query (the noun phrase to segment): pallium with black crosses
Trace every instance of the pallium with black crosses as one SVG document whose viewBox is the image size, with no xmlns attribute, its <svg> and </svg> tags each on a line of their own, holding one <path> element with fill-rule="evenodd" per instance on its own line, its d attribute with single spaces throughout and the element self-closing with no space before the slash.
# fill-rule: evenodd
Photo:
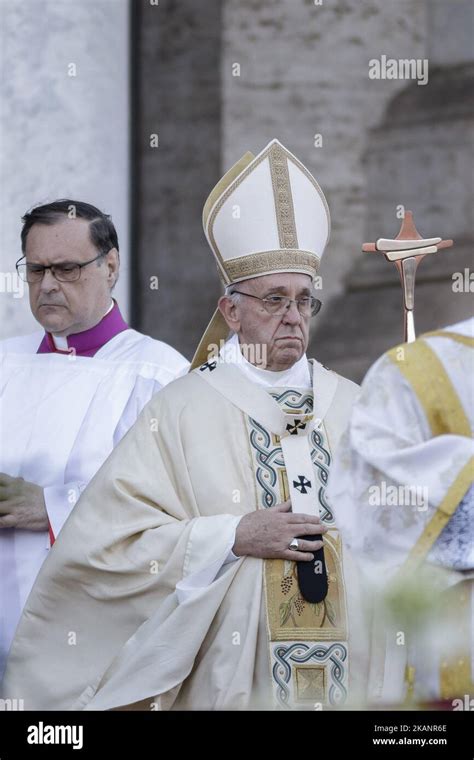
<svg viewBox="0 0 474 760">
<path fill-rule="evenodd" d="M 279 560 L 264 560 L 264 581 L 272 690 L 276 703 L 280 708 L 303 707 L 312 708 L 315 704 L 342 705 L 346 699 L 348 684 L 348 640 L 345 589 L 342 568 L 342 546 L 338 531 L 334 527 L 334 517 L 325 496 L 331 461 L 331 454 L 324 424 L 310 433 L 311 452 L 314 474 L 313 481 L 300 475 L 292 485 L 303 494 L 313 492 L 312 498 L 317 498 L 322 522 L 331 529 L 324 536 L 326 562 L 329 585 L 328 596 L 319 604 L 310 604 L 299 593 L 295 562 Z M 247 417 L 247 421 L 260 508 L 268 508 L 289 499 L 287 475 L 279 437 L 268 432 L 254 419 Z M 313 392 L 288 389 L 273 389 L 272 394 L 284 413 L 298 415 L 298 419 L 287 425 L 288 435 L 298 435 L 312 419 L 313 403 Z"/>
</svg>

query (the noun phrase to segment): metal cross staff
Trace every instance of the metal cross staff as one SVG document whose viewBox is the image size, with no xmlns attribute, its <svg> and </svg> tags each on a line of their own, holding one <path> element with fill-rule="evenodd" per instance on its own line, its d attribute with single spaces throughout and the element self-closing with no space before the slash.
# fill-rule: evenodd
<svg viewBox="0 0 474 760">
<path fill-rule="evenodd" d="M 416 270 L 420 262 L 425 256 L 436 252 L 441 249 L 453 246 L 453 239 L 443 240 L 439 237 L 424 239 L 418 232 L 413 221 L 413 215 L 411 211 L 406 211 L 399 233 L 395 239 L 388 239 L 380 238 L 374 243 L 364 243 L 361 249 L 365 252 L 381 252 L 387 261 L 394 263 L 399 273 L 403 292 L 404 314 L 404 342 L 412 342 L 416 339 L 414 321 L 414 299 Z"/>
</svg>

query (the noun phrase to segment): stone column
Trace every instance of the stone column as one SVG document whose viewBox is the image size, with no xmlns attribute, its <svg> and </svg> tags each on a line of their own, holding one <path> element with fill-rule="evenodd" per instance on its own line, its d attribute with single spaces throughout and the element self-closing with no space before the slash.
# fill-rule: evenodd
<svg viewBox="0 0 474 760">
<path fill-rule="evenodd" d="M 134 169 L 132 238 L 134 255 L 133 308 L 135 322 L 141 330 L 170 343 L 190 358 L 213 312 L 219 291 L 219 281 L 201 225 L 202 208 L 207 195 L 220 176 L 221 106 L 220 95 L 221 0 L 171 0 L 154 4 L 146 0 L 136 0 L 133 6 L 133 48 L 134 86 L 133 122 L 134 137 L 133 164 Z"/>
<path fill-rule="evenodd" d="M 2 337 L 29 332 L 39 327 L 30 314 L 26 288 L 22 297 L 13 276 L 15 262 L 21 255 L 20 243 L 21 215 L 32 206 L 62 197 L 85 200 L 111 214 L 119 234 L 122 266 L 121 278 L 115 292 L 126 316 L 128 311 L 129 141 L 128 43 L 129 37 L 128 0 L 2 0 L 1 7 L 1 136 L 0 169 L 1 182 L 0 315 Z"/>
</svg>

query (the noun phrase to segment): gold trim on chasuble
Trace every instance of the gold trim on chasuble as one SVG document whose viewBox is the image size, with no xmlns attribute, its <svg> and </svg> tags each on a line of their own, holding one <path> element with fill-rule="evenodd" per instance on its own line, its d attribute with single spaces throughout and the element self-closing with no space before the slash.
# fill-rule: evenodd
<svg viewBox="0 0 474 760">
<path fill-rule="evenodd" d="M 457 634 L 461 643 L 459 652 L 442 655 L 439 675 L 440 681 L 440 693 L 442 699 L 462 698 L 466 694 L 472 695 L 474 691 L 474 685 L 471 672 L 472 666 L 471 654 L 472 644 L 472 579 L 455 585 L 444 592 L 445 603 L 443 608 L 446 613 L 456 620 Z"/>
<path fill-rule="evenodd" d="M 410 384 L 428 420 L 433 436 L 451 434 L 471 437 L 471 427 L 458 395 L 440 359 L 427 343 L 421 339 L 415 343 L 404 345 L 405 359 L 397 359 L 398 346 L 389 352 L 389 357 Z M 441 698 L 447 699 L 474 692 L 474 685 L 471 674 L 472 640 L 471 595 L 472 579 L 448 589 L 443 594 L 446 605 L 454 619 L 458 620 L 463 639 L 463 647 L 461 653 L 443 655 L 439 673 Z M 399 576 L 402 580 L 405 573 L 412 574 L 426 557 L 459 505 L 473 481 L 474 458 L 471 458 L 457 475 L 441 503 L 410 552 L 399 572 Z M 452 339 L 472 348 L 474 341 L 458 333 L 431 332 L 422 337 L 443 337 Z"/>
<path fill-rule="evenodd" d="M 424 333 L 421 337 L 424 339 L 428 337 L 438 337 L 447 338 L 459 343 L 465 345 L 469 347 L 474 348 L 474 338 L 463 334 L 450 331 L 446 330 L 440 330 Z"/>
<path fill-rule="evenodd" d="M 295 562 L 279 560 L 264 560 L 264 581 L 272 692 L 276 704 L 281 708 L 314 708 L 315 704 L 342 705 L 346 699 L 348 684 L 348 640 L 345 589 L 342 568 L 342 546 L 338 531 L 334 529 L 324 535 L 329 586 L 328 597 L 320 604 L 309 604 L 299 593 Z M 247 423 L 257 491 L 258 508 L 268 508 L 288 499 L 289 493 L 286 470 L 279 438 L 265 429 L 254 419 L 247 417 Z M 324 426 L 310 432 L 311 454 L 318 491 L 319 507 L 322 521 L 329 526 L 334 526 L 334 516 L 325 496 L 331 460 L 331 454 Z M 286 414 L 308 415 L 308 421 L 312 418 L 313 392 L 282 389 L 270 392 Z"/>
</svg>

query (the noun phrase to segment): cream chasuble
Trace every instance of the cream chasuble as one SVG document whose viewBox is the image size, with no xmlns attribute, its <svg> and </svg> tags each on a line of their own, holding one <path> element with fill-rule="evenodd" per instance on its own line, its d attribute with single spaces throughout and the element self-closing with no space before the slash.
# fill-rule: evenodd
<svg viewBox="0 0 474 760">
<path fill-rule="evenodd" d="M 41 572 L 28 602 L 13 644 L 5 680 L 5 696 L 23 696 L 26 709 L 110 709 L 134 705 L 142 709 L 180 709 L 313 708 L 318 704 L 342 705 L 346 701 L 350 682 L 349 659 L 352 632 L 347 629 L 357 594 L 345 593 L 355 574 L 341 560 L 341 545 L 332 510 L 325 495 L 333 453 L 346 424 L 357 386 L 311 361 L 314 395 L 311 389 L 259 387 L 234 365 L 214 359 L 166 387 L 148 405 L 83 494 Z M 330 590 L 320 605 L 307 604 L 299 595 L 293 563 L 246 557 L 224 564 L 238 517 L 257 508 L 267 508 L 290 497 L 294 509 L 319 515 L 331 528 L 324 538 Z"/>
</svg>

